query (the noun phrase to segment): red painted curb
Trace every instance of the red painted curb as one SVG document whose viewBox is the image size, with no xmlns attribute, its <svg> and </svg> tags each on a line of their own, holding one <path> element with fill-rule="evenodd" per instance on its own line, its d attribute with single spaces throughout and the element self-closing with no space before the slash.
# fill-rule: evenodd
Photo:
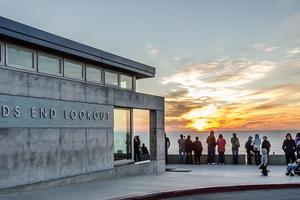
<svg viewBox="0 0 300 200">
<path fill-rule="evenodd" d="M 140 199 L 147 200 L 155 200 L 167 198 L 178 197 L 184 196 L 195 195 L 211 193 L 233 192 L 244 191 L 258 190 L 279 189 L 285 189 L 300 188 L 300 184 L 269 184 L 265 185 L 246 185 L 230 186 L 216 187 L 200 188 L 188 189 L 172 191 L 161 192 L 142 195 L 138 195 L 122 197 L 114 198 L 110 200 L 142 200 Z"/>
</svg>

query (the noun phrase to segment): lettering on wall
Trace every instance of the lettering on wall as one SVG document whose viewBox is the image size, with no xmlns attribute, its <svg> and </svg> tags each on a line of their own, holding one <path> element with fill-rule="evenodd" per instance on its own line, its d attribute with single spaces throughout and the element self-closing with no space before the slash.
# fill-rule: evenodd
<svg viewBox="0 0 300 200">
<path fill-rule="evenodd" d="M 71 127 L 80 127 L 85 128 L 89 127 L 93 128 L 106 127 L 112 127 L 113 125 L 112 118 L 113 120 L 113 106 L 93 104 L 74 102 L 44 99 L 36 98 L 5 95 L 0 95 L 0 127 Z"/>
</svg>

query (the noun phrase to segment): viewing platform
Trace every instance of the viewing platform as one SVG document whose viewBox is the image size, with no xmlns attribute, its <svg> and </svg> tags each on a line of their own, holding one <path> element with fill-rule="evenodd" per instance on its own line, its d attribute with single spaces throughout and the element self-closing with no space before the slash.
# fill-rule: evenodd
<svg viewBox="0 0 300 200">
<path fill-rule="evenodd" d="M 163 194 L 168 191 L 170 195 L 174 191 L 188 192 L 193 189 L 214 192 L 225 190 L 227 186 L 232 189 L 242 186 L 251 189 L 267 187 L 272 188 L 299 187 L 300 181 L 300 176 L 291 177 L 285 175 L 286 165 L 273 165 L 269 166 L 270 174 L 266 177 L 262 177 L 260 171 L 257 166 L 253 165 L 249 166 L 245 165 L 226 165 L 169 165 L 166 167 L 173 169 L 184 169 L 190 172 L 166 172 L 160 175 L 145 175 L 129 177 L 85 183 L 64 186 L 18 193 L 13 193 L 0 195 L 0 200 L 33 200 L 37 199 L 50 200 L 54 199 L 67 200 L 78 200 L 123 199 L 128 199 L 143 195 Z M 138 165 L 143 165 L 143 163 L 139 163 Z"/>
</svg>

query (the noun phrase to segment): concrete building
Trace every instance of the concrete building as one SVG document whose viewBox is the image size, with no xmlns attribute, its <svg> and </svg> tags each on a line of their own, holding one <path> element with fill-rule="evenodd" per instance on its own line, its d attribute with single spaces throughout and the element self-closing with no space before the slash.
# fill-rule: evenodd
<svg viewBox="0 0 300 200">
<path fill-rule="evenodd" d="M 164 99 L 161 97 L 137 93 L 135 90 L 136 80 L 155 76 L 155 68 L 63 38 L 8 19 L 0 17 L 0 187 L 2 191 L 11 188 L 34 188 L 96 180 L 107 178 L 141 174 L 159 173 L 165 171 L 164 136 Z M 141 109 L 149 111 L 149 125 L 150 161 L 134 163 L 133 158 L 133 109 Z M 116 133 L 115 126 L 121 127 L 121 131 Z M 115 144 L 117 133 L 119 147 Z"/>
</svg>

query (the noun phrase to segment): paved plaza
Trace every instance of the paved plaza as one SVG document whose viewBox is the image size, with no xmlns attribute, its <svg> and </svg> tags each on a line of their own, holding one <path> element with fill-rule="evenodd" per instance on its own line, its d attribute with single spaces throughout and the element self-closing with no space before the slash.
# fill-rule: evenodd
<svg viewBox="0 0 300 200">
<path fill-rule="evenodd" d="M 116 198 L 124 196 L 131 196 L 168 191 L 189 189 L 196 188 L 203 188 L 221 186 L 249 185 L 266 184 L 277 184 L 300 183 L 300 176 L 290 177 L 285 175 L 285 166 L 270 166 L 269 168 L 271 172 L 268 177 L 262 177 L 256 166 L 251 166 L 237 165 L 239 166 L 227 165 L 222 166 L 216 165 L 169 165 L 168 168 L 193 170 L 189 172 L 167 172 L 160 175 L 147 175 L 123 178 L 85 183 L 59 187 L 32 191 L 18 193 L 4 194 L 0 195 L 0 200 L 58 200 L 96 200 Z"/>
</svg>

